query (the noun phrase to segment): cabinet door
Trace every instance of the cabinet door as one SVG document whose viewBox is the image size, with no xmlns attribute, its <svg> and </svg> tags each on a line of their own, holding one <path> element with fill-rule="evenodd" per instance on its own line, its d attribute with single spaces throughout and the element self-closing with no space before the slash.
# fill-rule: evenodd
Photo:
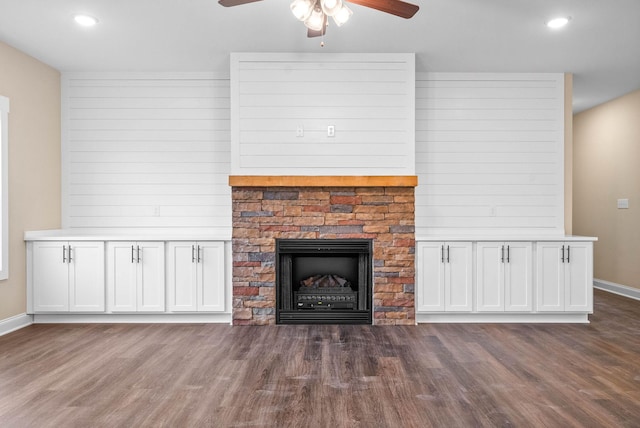
<svg viewBox="0 0 640 428">
<path fill-rule="evenodd" d="M 107 280 L 108 310 L 112 312 L 135 312 L 137 309 L 137 296 L 136 279 L 137 265 L 134 242 L 109 242 L 107 245 Z"/>
<path fill-rule="evenodd" d="M 169 310 L 175 312 L 193 312 L 197 311 L 197 282 L 196 275 L 197 267 L 195 258 L 196 242 L 169 242 L 167 245 L 167 284 L 169 292 L 169 300 L 168 302 Z"/>
<path fill-rule="evenodd" d="M 137 311 L 142 312 L 165 312 L 165 276 L 164 271 L 165 263 L 164 242 L 141 242 L 136 243 L 137 285 Z"/>
<path fill-rule="evenodd" d="M 449 243 L 445 243 L 447 258 L 445 265 L 445 311 L 472 311 L 473 307 L 472 295 L 473 289 L 473 261 L 472 259 L 473 247 L 471 242 L 453 242 Z"/>
<path fill-rule="evenodd" d="M 69 282 L 70 312 L 105 312 L 105 306 L 104 247 L 104 242 L 72 242 L 68 244 L 70 248 L 69 261 Z"/>
<path fill-rule="evenodd" d="M 444 271 L 443 257 L 444 245 L 442 242 L 419 242 L 417 248 L 417 278 L 418 286 L 416 298 L 418 298 L 417 307 L 418 312 L 441 312 L 445 310 Z"/>
<path fill-rule="evenodd" d="M 476 249 L 476 310 L 481 312 L 486 311 L 495 311 L 500 312 L 505 310 L 504 281 L 505 277 L 504 274 L 505 266 L 503 258 L 507 255 L 503 253 L 503 243 L 499 242 L 478 242 Z"/>
<path fill-rule="evenodd" d="M 225 310 L 225 283 L 224 242 L 202 242 L 197 244 L 196 250 L 196 254 L 198 269 L 197 288 L 198 296 L 197 300 L 198 306 L 198 311 L 208 311 L 217 312 Z"/>
<path fill-rule="evenodd" d="M 33 264 L 32 268 L 33 280 L 33 309 L 35 313 L 44 312 L 67 312 L 69 309 L 69 293 L 68 274 L 69 270 L 67 260 L 67 242 L 50 242 L 33 242 Z M 65 252 L 63 262 L 63 251 Z"/>
<path fill-rule="evenodd" d="M 536 248 L 536 287 L 537 291 L 536 306 L 537 311 L 544 312 L 553 312 L 564 311 L 564 266 L 563 259 L 562 242 L 538 242 Z"/>
<path fill-rule="evenodd" d="M 564 279 L 565 287 L 565 311 L 572 312 L 593 312 L 593 287 L 592 242 L 565 242 L 565 249 Z"/>
<path fill-rule="evenodd" d="M 505 262 L 504 266 L 505 270 L 504 309 L 508 312 L 529 312 L 533 310 L 532 279 L 533 275 L 532 270 L 532 265 L 533 259 L 531 242 L 505 242 Z"/>
</svg>

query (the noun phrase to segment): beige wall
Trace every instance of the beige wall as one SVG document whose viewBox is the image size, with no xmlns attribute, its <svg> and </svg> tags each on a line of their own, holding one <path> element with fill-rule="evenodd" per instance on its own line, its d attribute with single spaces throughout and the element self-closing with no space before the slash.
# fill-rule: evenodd
<svg viewBox="0 0 640 428">
<path fill-rule="evenodd" d="M 599 240 L 594 247 L 594 277 L 600 279 L 640 289 L 640 90 L 576 115 L 574 119 L 573 229 L 575 234 L 597 236 Z M 617 209 L 616 203 L 619 198 L 629 198 L 629 209 Z"/>
<path fill-rule="evenodd" d="M 9 130 L 9 280 L 0 281 L 0 320 L 24 313 L 26 309 L 26 275 L 24 230 L 60 228 L 61 181 L 60 136 L 60 72 L 5 44 L 0 41 L 0 94 L 10 99 Z"/>
</svg>

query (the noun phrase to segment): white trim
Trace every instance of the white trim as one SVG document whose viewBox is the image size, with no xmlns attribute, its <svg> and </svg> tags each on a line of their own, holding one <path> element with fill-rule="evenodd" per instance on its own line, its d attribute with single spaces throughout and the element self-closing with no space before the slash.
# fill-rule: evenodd
<svg viewBox="0 0 640 428">
<path fill-rule="evenodd" d="M 511 80 L 519 80 L 523 81 L 532 80 L 548 80 L 557 82 L 560 77 L 564 83 L 564 73 L 550 73 L 512 73 L 472 72 L 468 73 L 462 72 L 436 72 L 420 71 L 415 73 L 417 80 L 460 80 L 464 81 L 471 80 L 486 81 L 506 79 Z M 564 98 L 564 91 L 561 97 Z"/>
<path fill-rule="evenodd" d="M 4 335 L 28 326 L 33 323 L 33 316 L 25 314 L 20 314 L 0 321 L 0 336 Z"/>
<path fill-rule="evenodd" d="M 415 315 L 417 324 L 424 323 L 589 323 L 588 313 L 555 313 L 551 314 L 529 313 L 518 314 L 508 313 L 483 314 L 475 313 L 437 313 L 431 314 L 419 313 Z"/>
<path fill-rule="evenodd" d="M 594 279 L 594 288 L 629 298 L 636 300 L 640 300 L 640 289 L 616 283 L 598 279 Z"/>
<path fill-rule="evenodd" d="M 121 229 L 105 229 L 58 229 L 34 231 L 26 231 L 24 234 L 24 241 L 231 241 L 232 237 L 232 232 L 231 228 L 197 228 L 191 229 L 181 228 L 135 229 L 131 228 Z"/>
<path fill-rule="evenodd" d="M 68 121 L 69 113 L 69 89 L 70 73 L 62 73 L 60 78 L 61 92 L 61 168 L 61 224 L 63 229 L 68 228 L 70 223 L 68 209 L 69 194 L 68 185 L 69 181 L 68 177 L 69 171 L 69 158 L 68 154 L 69 146 L 68 142 L 69 130 Z"/>
<path fill-rule="evenodd" d="M 232 324 L 232 315 L 228 313 L 215 314 L 211 313 L 191 313 L 187 314 L 167 313 L 161 314 L 38 314 L 34 315 L 33 323 L 38 324 L 63 323 L 221 323 Z"/>
<path fill-rule="evenodd" d="M 195 71 L 173 72 L 149 72 L 145 71 L 139 72 L 90 72 L 75 71 L 71 72 L 64 72 L 63 75 L 68 79 L 103 80 L 113 79 L 116 80 L 145 80 L 149 79 L 158 80 L 169 80 L 182 79 L 187 80 L 191 79 L 220 80 L 229 80 L 230 76 L 228 71 Z"/>
<path fill-rule="evenodd" d="M 9 189 L 8 182 L 9 178 L 8 171 L 9 166 L 8 157 L 8 136 L 10 104 L 9 98 L 0 95 L 0 206 L 1 213 L 0 224 L 0 280 L 6 280 L 9 276 L 9 230 L 8 225 L 9 211 L 8 207 L 9 201 L 8 193 Z"/>
<path fill-rule="evenodd" d="M 529 241 L 533 242 L 546 241 L 583 242 L 594 242 L 599 239 L 596 237 L 569 235 L 549 235 L 548 233 L 536 235 L 534 234 L 528 234 L 524 235 L 516 232 L 512 235 L 502 232 L 499 234 L 486 232 L 485 234 L 474 234 L 446 235 L 416 235 L 415 240 L 419 242 L 461 241 L 472 241 L 476 242 L 481 241 L 495 242 L 506 241 Z"/>
</svg>

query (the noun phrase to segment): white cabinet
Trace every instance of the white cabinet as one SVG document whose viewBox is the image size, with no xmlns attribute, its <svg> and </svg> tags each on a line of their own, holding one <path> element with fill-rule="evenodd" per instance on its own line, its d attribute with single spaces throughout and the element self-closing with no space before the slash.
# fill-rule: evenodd
<svg viewBox="0 0 640 428">
<path fill-rule="evenodd" d="M 225 277 L 224 260 L 224 242 L 168 242 L 167 247 L 167 264 L 169 303 L 169 310 L 175 312 L 220 312 L 225 310 L 225 302 L 224 281 Z"/>
<path fill-rule="evenodd" d="M 531 242 L 478 242 L 476 249 L 476 311 L 481 312 L 530 312 L 533 308 L 532 301 L 533 297 L 532 286 L 532 269 L 533 259 L 532 250 L 533 246 Z"/>
<path fill-rule="evenodd" d="M 107 278 L 108 312 L 165 312 L 165 301 L 164 242 L 107 242 Z"/>
<path fill-rule="evenodd" d="M 104 249 L 104 242 L 34 241 L 32 245 L 32 256 L 30 268 L 33 305 L 33 313 L 68 312 L 105 312 Z"/>
<path fill-rule="evenodd" d="M 418 260 L 417 271 L 418 275 L 417 310 L 427 312 L 470 312 L 473 308 L 472 294 L 473 290 L 473 246 L 471 242 L 419 242 L 418 247 Z"/>
<path fill-rule="evenodd" d="M 537 312 L 593 312 L 593 244 L 589 242 L 573 242 L 538 242 L 536 250 L 536 264 Z"/>
</svg>

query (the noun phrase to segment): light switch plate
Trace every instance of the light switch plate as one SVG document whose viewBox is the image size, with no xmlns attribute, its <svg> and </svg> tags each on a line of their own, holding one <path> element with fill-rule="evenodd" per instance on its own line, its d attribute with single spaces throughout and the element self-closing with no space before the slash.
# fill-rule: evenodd
<svg viewBox="0 0 640 428">
<path fill-rule="evenodd" d="M 625 199 L 627 198 L 623 199 L 618 199 L 617 202 L 617 208 L 620 209 L 628 209 L 629 207 L 629 199 Z"/>
</svg>

